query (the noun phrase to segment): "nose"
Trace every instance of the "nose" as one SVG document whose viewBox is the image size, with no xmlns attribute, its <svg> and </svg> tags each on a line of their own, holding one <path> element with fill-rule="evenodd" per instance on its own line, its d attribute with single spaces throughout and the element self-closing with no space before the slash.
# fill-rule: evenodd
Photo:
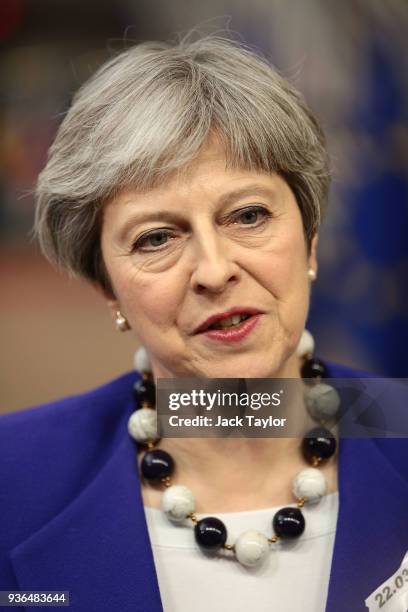
<svg viewBox="0 0 408 612">
<path fill-rule="evenodd" d="M 214 230 L 209 231 L 207 230 L 200 233 L 200 235 L 195 237 L 193 246 L 194 252 L 193 256 L 194 266 L 191 276 L 191 286 L 196 293 L 203 293 L 207 291 L 213 293 L 222 293 L 227 287 L 230 284 L 236 283 L 239 279 L 240 271 L 239 267 L 232 257 L 232 252 L 231 247 L 227 244 L 218 236 Z"/>
</svg>

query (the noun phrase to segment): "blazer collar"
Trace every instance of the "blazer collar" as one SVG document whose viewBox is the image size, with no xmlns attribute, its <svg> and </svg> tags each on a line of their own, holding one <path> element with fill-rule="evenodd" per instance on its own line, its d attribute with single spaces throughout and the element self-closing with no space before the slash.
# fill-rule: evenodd
<svg viewBox="0 0 408 612">
<path fill-rule="evenodd" d="M 59 514 L 11 551 L 11 559 L 20 590 L 70 590 L 71 609 L 82 612 L 96 609 L 100 612 L 110 612 L 115 609 L 124 612 L 162 612 L 159 588 L 142 502 L 135 447 L 125 430 L 123 439 L 91 483 Z M 403 509 L 408 499 L 408 484 L 391 465 L 371 439 L 342 439 L 339 448 L 339 512 L 330 579 L 326 612 L 363 611 L 365 598 L 397 569 L 408 547 L 406 523 L 406 515 Z"/>
</svg>

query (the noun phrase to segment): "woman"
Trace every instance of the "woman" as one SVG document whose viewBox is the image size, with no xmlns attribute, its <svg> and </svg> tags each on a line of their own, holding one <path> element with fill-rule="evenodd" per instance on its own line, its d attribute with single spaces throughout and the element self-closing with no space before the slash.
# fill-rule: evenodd
<svg viewBox="0 0 408 612">
<path fill-rule="evenodd" d="M 2 508 L 0 584 L 3 590 L 69 591 L 71 610 L 228 610 L 268 610 L 337 611 L 365 609 L 364 599 L 395 571 L 407 548 L 404 508 L 408 500 L 407 451 L 399 441 L 343 440 L 337 454 L 333 443 L 328 457 L 314 455 L 311 468 L 297 438 L 156 438 L 148 423 L 134 416 L 152 408 L 154 390 L 151 384 L 161 378 L 302 378 L 303 357 L 312 350 L 311 339 L 303 334 L 309 303 L 311 283 L 317 275 L 317 232 L 326 207 L 329 179 L 328 162 L 322 130 L 301 96 L 260 57 L 230 41 L 214 37 L 173 46 L 151 42 L 129 49 L 106 64 L 79 90 L 50 150 L 48 162 L 39 179 L 36 228 L 43 251 L 51 261 L 89 280 L 109 302 L 118 330 L 133 330 L 147 351 L 137 357 L 138 374 L 130 373 L 92 392 L 1 418 L 1 481 L 4 498 Z M 348 368 L 307 361 L 309 375 L 358 376 Z M 164 471 L 157 477 L 157 458 Z M 131 391 L 136 381 L 136 402 Z"/>
</svg>

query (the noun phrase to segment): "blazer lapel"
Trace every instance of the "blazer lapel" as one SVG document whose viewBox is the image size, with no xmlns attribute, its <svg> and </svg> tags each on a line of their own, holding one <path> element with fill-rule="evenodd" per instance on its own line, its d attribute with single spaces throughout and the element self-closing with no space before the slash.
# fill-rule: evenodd
<svg viewBox="0 0 408 612">
<path fill-rule="evenodd" d="M 12 564 L 21 590 L 64 590 L 70 592 L 70 609 L 76 612 L 88 612 L 93 609 L 102 612 L 116 610 L 123 612 L 162 612 L 162 608 L 156 572 L 142 503 L 134 443 L 127 434 L 94 479 L 81 494 L 50 522 L 12 550 L 11 555 Z"/>
<path fill-rule="evenodd" d="M 367 610 L 364 601 L 371 593 L 397 570 L 408 548 L 407 514 L 408 500 L 408 484 L 382 453 L 373 440 L 368 439 L 342 439 L 340 444 L 339 461 L 339 511 L 330 579 L 326 612 L 355 612 Z M 404 444 L 406 440 L 389 439 L 381 441 L 383 445 Z"/>
</svg>

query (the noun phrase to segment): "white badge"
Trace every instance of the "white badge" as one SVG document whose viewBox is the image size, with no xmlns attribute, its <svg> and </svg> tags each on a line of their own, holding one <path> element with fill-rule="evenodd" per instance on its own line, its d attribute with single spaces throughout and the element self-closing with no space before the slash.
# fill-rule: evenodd
<svg viewBox="0 0 408 612">
<path fill-rule="evenodd" d="M 365 601 L 365 603 L 370 612 L 408 612 L 408 551 L 407 551 L 398 570 L 388 579 L 375 590 Z"/>
</svg>

